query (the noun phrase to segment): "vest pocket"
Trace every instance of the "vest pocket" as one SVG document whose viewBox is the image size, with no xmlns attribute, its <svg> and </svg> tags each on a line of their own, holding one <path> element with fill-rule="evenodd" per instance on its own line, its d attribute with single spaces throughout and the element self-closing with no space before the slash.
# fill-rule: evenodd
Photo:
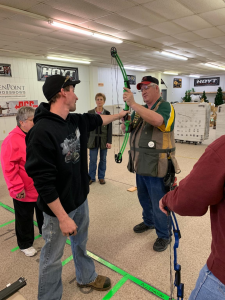
<svg viewBox="0 0 225 300">
<path fill-rule="evenodd" d="M 157 177 L 158 173 L 158 169 L 159 155 L 158 153 L 139 153 L 139 158 L 137 168 L 137 173 L 140 175 L 144 176 L 148 176 Z"/>
<path fill-rule="evenodd" d="M 127 168 L 129 172 L 135 173 L 134 166 L 134 162 L 132 158 L 131 152 L 129 149 L 128 154 L 128 158 L 129 156 Z"/>
</svg>

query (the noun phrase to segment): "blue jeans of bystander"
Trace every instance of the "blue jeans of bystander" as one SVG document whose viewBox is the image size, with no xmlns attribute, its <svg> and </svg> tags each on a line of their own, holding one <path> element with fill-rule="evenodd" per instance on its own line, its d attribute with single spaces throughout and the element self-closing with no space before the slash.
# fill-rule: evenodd
<svg viewBox="0 0 225 300">
<path fill-rule="evenodd" d="M 206 264 L 201 270 L 199 274 L 198 280 L 197 280 L 195 288 L 192 292 L 189 298 L 189 300 L 225 300 L 225 286 L 220 280 L 216 278 L 208 268 Z"/>
<path fill-rule="evenodd" d="M 94 149 L 90 149 L 89 153 L 90 157 L 89 166 L 89 176 L 90 176 L 92 181 L 95 181 L 96 171 L 97 167 L 97 163 L 98 149 L 100 152 L 100 160 L 98 166 L 98 179 L 103 179 L 105 178 L 106 164 L 107 149 L 93 148 Z"/>
</svg>

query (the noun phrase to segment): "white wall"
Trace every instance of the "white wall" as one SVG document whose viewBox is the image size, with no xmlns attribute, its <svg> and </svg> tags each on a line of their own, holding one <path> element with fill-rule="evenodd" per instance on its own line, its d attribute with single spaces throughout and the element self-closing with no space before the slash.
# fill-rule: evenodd
<svg viewBox="0 0 225 300">
<path fill-rule="evenodd" d="M 4 77 L 0 76 L 0 84 L 16 84 L 25 85 L 26 91 L 26 98 L 4 98 L 0 97 L 0 105 L 7 101 L 30 100 L 38 100 L 39 103 L 43 102 L 47 102 L 43 94 L 42 89 L 43 81 L 38 81 L 37 76 L 36 63 L 47 64 L 52 65 L 74 67 L 78 67 L 78 72 L 81 83 L 76 86 L 75 92 L 78 96 L 77 111 L 79 113 L 87 112 L 90 108 L 90 85 L 89 70 L 89 66 L 78 65 L 70 63 L 57 62 L 46 60 L 34 60 L 21 58 L 3 57 L 0 56 L 0 62 L 2 63 L 11 64 L 12 77 Z M 0 140 L 3 140 L 7 135 L 16 125 L 15 117 L 0 117 Z"/>
</svg>

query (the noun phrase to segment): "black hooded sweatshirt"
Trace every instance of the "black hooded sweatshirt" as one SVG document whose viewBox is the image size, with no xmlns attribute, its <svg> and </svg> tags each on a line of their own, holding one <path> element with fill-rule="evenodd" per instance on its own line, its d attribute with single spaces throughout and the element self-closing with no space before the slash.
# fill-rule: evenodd
<svg viewBox="0 0 225 300">
<path fill-rule="evenodd" d="M 66 212 L 69 213 L 80 206 L 86 199 L 89 192 L 89 179 L 87 161 L 87 151 L 88 133 L 97 127 L 102 125 L 102 120 L 99 115 L 89 114 L 80 114 L 70 113 L 65 120 L 58 115 L 50 112 L 50 107 L 48 103 L 41 103 L 36 110 L 34 120 L 34 127 L 28 133 L 26 137 L 27 153 L 25 168 L 29 176 L 33 179 L 35 187 L 39 195 L 37 203 L 40 209 L 49 215 L 55 216 L 47 204 L 53 202 L 59 197 L 61 203 Z"/>
</svg>

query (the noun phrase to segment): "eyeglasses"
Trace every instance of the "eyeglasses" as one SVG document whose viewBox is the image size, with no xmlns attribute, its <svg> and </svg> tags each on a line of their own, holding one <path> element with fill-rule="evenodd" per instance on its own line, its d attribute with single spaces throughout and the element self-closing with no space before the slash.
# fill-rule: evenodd
<svg viewBox="0 0 225 300">
<path fill-rule="evenodd" d="M 157 86 L 154 84 L 152 85 L 145 85 L 141 87 L 140 91 L 142 92 L 149 89 L 151 87 Z"/>
<path fill-rule="evenodd" d="M 72 78 L 68 75 L 67 75 L 65 80 L 61 87 L 62 88 L 64 88 L 66 82 Z"/>
</svg>

